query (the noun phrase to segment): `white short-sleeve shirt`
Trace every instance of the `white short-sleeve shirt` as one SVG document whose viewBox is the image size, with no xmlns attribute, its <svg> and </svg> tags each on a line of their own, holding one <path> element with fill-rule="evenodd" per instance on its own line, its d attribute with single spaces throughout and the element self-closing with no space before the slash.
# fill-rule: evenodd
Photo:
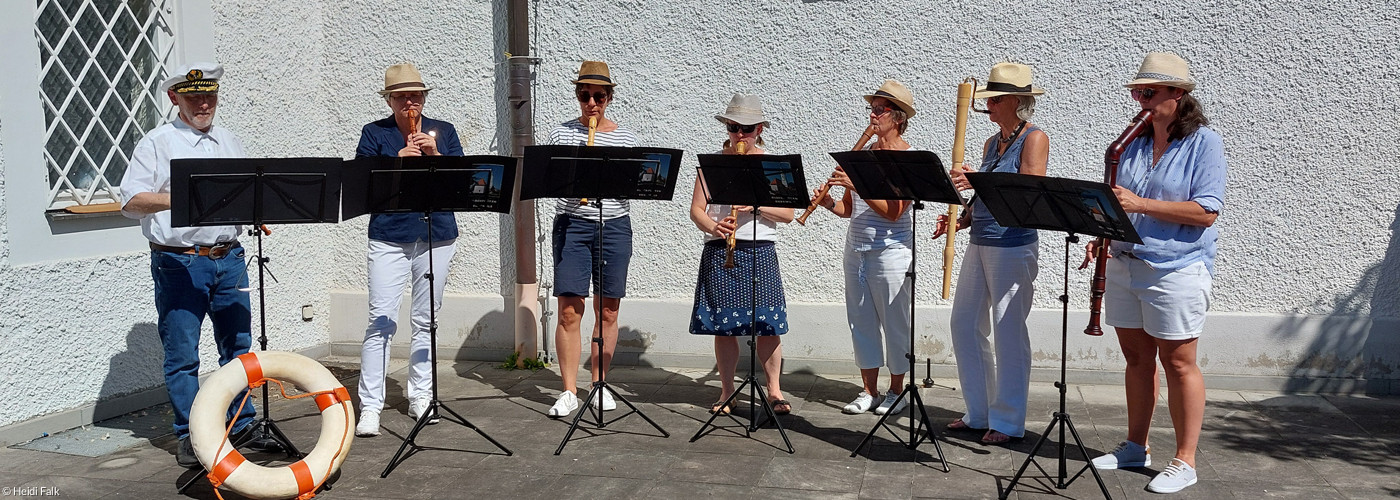
<svg viewBox="0 0 1400 500">
<path fill-rule="evenodd" d="M 178 119 L 171 123 L 160 126 L 148 133 L 137 145 L 121 183 L 123 216 L 141 220 L 142 230 L 147 239 L 156 244 L 178 247 L 209 246 L 236 240 L 242 228 L 238 226 L 219 226 L 176 228 L 171 227 L 171 211 L 167 210 L 145 215 L 127 211 L 125 206 L 139 193 L 169 193 L 171 181 L 170 160 L 175 159 L 198 158 L 240 158 L 245 156 L 241 142 L 230 130 L 212 125 L 208 133 L 202 132 Z"/>
</svg>

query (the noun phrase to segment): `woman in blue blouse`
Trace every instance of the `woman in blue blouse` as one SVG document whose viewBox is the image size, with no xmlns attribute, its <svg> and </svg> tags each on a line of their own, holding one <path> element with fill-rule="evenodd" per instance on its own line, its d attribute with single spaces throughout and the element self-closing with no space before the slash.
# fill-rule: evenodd
<svg viewBox="0 0 1400 500">
<path fill-rule="evenodd" d="M 1221 136 L 1209 128 L 1200 103 L 1190 93 L 1196 87 L 1185 60 L 1172 53 L 1149 53 L 1134 79 L 1126 85 L 1141 108 L 1155 111 L 1148 131 L 1128 145 L 1121 157 L 1115 193 L 1144 243 L 1111 242 L 1106 275 L 1105 322 L 1115 327 L 1127 366 L 1125 376 L 1128 422 L 1128 437 L 1110 453 L 1093 459 L 1099 469 L 1142 467 L 1151 465 L 1148 437 L 1158 389 L 1157 360 L 1163 365 L 1168 391 L 1168 405 L 1175 432 L 1175 457 L 1148 483 L 1147 490 L 1164 494 L 1178 491 L 1196 483 L 1195 454 L 1201 431 L 1206 391 L 1196 359 L 1198 341 L 1204 327 L 1214 271 L 1217 233 L 1213 225 L 1222 210 L 1226 179 L 1226 163 Z"/>
<path fill-rule="evenodd" d="M 1031 362 L 1031 348 L 1026 321 L 1033 303 L 1034 282 L 1038 272 L 1038 234 L 1034 229 L 1001 227 L 979 200 L 958 219 L 958 230 L 971 227 L 971 239 L 964 256 L 951 315 L 951 338 L 967 410 L 964 416 L 947 425 L 949 429 L 986 430 L 981 440 L 985 444 L 1000 444 L 1024 435 Z M 1047 134 L 1029 120 L 1034 113 L 1036 97 L 1044 92 L 1032 85 L 1031 68 L 1023 64 L 999 63 L 992 67 L 986 86 L 976 91 L 974 98 L 985 98 L 990 120 L 999 126 L 999 132 L 986 140 L 980 172 L 1003 172 L 1045 176 L 1050 146 Z M 951 174 L 958 189 L 971 188 L 959 165 Z M 934 239 L 946 232 L 947 215 L 941 215 L 935 228 Z M 990 324 L 982 320 L 990 314 Z"/>
</svg>

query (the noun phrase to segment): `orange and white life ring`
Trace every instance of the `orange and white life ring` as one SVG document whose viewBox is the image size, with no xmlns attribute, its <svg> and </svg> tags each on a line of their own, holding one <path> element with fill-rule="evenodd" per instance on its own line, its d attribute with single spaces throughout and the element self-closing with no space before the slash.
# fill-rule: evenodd
<svg viewBox="0 0 1400 500">
<path fill-rule="evenodd" d="M 343 463 L 353 439 L 354 418 L 352 402 L 347 391 L 326 368 L 310 358 L 291 352 L 266 351 L 245 353 L 217 370 L 201 384 L 190 413 L 190 437 L 195 453 L 215 487 L 222 485 L 240 494 L 254 498 L 310 498 L 324 481 Z M 321 431 L 316 446 L 301 460 L 285 467 L 265 467 L 247 461 L 226 438 L 226 416 L 231 403 L 245 390 L 259 386 L 271 379 L 286 381 L 309 393 L 319 393 L 314 398 L 321 411 Z"/>
</svg>

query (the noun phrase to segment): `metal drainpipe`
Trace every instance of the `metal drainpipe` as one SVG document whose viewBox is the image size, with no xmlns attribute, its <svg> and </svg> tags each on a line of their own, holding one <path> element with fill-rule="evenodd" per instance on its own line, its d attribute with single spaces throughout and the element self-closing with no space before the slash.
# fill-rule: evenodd
<svg viewBox="0 0 1400 500">
<path fill-rule="evenodd" d="M 519 200 L 519 183 L 517 181 L 514 194 L 513 221 L 515 281 L 514 291 L 515 349 L 518 355 L 517 367 L 523 367 L 523 360 L 539 356 L 538 341 L 541 337 L 543 323 L 539 314 L 539 290 L 537 275 L 535 249 L 536 219 L 534 202 Z M 523 159 L 524 148 L 534 144 L 534 127 L 532 109 L 533 60 L 530 56 L 529 37 L 529 0 L 509 0 L 507 8 L 509 92 L 508 96 L 511 125 L 511 155 Z"/>
</svg>

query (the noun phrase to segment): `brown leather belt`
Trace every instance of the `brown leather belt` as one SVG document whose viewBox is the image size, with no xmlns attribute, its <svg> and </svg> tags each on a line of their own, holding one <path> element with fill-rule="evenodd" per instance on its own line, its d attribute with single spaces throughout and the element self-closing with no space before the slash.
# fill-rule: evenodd
<svg viewBox="0 0 1400 500">
<path fill-rule="evenodd" d="M 152 242 L 149 247 L 153 250 L 181 254 L 197 255 L 203 257 L 208 257 L 214 259 L 221 259 L 226 256 L 229 252 L 241 246 L 238 241 L 233 241 L 210 246 L 180 247 L 166 246 Z"/>
</svg>

